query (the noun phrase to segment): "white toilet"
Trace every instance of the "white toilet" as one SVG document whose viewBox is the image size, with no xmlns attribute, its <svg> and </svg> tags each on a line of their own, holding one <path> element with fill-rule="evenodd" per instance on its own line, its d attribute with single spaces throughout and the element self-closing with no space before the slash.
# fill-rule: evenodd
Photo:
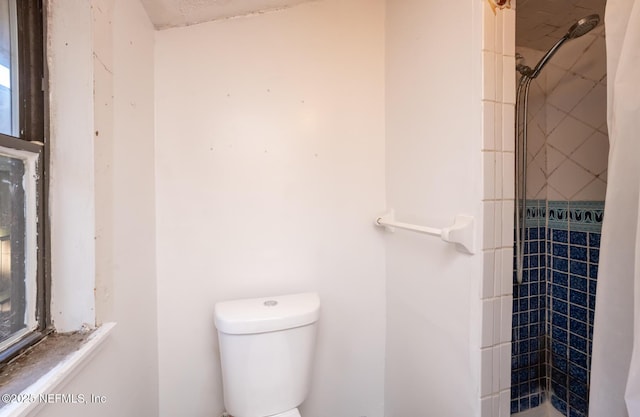
<svg viewBox="0 0 640 417">
<path fill-rule="evenodd" d="M 307 396 L 310 380 L 320 303 L 317 293 L 299 294 L 222 302 L 215 305 L 215 323 L 218 331 L 225 406 L 228 413 L 234 417 L 301 417 L 297 408 Z"/>
</svg>

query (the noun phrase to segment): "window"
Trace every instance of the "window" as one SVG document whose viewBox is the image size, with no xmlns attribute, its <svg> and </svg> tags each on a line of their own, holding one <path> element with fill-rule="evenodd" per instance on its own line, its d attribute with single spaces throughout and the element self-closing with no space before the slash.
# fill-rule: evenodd
<svg viewBox="0 0 640 417">
<path fill-rule="evenodd" d="M 42 5 L 40 0 L 0 0 L 0 361 L 6 361 L 44 336 L 50 328 L 49 310 L 48 279 L 46 259 L 46 188 L 47 142 L 45 136 L 43 33 Z"/>
</svg>

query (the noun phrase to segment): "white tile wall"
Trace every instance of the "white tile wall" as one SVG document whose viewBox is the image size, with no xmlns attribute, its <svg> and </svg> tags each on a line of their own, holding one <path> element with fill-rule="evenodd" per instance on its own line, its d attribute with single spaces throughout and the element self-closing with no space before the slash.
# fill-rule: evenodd
<svg viewBox="0 0 640 417">
<path fill-rule="evenodd" d="M 549 92 L 548 91 L 547 101 L 559 109 L 569 114 L 574 108 L 594 86 L 593 82 L 585 79 L 578 75 L 567 71 L 565 75 L 560 80 L 556 88 Z"/>
<path fill-rule="evenodd" d="M 514 131 L 515 75 L 513 71 L 515 64 L 515 10 L 497 8 L 494 15 L 488 0 L 483 2 L 483 113 L 484 209 L 483 257 L 484 267 L 482 291 L 483 307 L 481 399 L 481 417 L 509 417 L 510 378 L 512 287 L 512 260 L 514 157 Z"/>
<path fill-rule="evenodd" d="M 532 110 L 529 126 L 529 151 L 537 154 L 537 148 L 544 140 L 544 159 L 540 155 L 532 157 L 528 172 L 528 198 L 547 198 L 551 200 L 603 200 L 606 192 L 606 173 L 609 146 L 606 125 L 606 63 L 604 31 L 600 27 L 589 34 L 566 43 L 552 59 L 540 76 L 545 77 L 540 84 L 541 91 L 532 87 L 529 105 Z M 529 64 L 539 58 L 541 52 L 525 48 L 518 48 L 518 52 L 525 57 L 525 61 Z M 540 111 L 533 113 L 540 106 Z"/>
</svg>

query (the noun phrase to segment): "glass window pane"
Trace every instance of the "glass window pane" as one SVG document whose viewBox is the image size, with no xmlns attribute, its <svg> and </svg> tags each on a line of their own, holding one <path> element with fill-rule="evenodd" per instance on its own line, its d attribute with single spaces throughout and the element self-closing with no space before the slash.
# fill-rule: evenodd
<svg viewBox="0 0 640 417">
<path fill-rule="evenodd" d="M 25 242 L 26 238 L 25 205 L 25 191 L 23 185 L 25 170 L 25 164 L 23 160 L 0 154 L 0 342 L 4 341 L 27 326 L 25 312 L 27 301 L 25 279 Z"/>
<path fill-rule="evenodd" d="M 16 13 L 15 0 L 0 0 L 0 133 L 18 137 L 18 87 L 17 74 L 17 38 L 16 27 L 17 17 Z"/>
</svg>

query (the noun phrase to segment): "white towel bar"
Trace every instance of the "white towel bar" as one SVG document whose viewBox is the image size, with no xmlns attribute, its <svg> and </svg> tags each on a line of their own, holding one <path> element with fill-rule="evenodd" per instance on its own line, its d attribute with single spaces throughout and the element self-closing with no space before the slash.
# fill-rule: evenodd
<svg viewBox="0 0 640 417">
<path fill-rule="evenodd" d="M 442 229 L 420 226 L 396 221 L 394 211 L 390 211 L 381 216 L 377 217 L 375 221 L 375 225 L 385 227 L 388 231 L 392 231 L 396 228 L 403 229 L 440 237 L 445 241 L 451 243 L 455 243 L 458 250 L 464 253 L 471 254 L 475 254 L 475 235 L 474 216 L 460 215 L 456 216 L 453 225 Z"/>
</svg>

